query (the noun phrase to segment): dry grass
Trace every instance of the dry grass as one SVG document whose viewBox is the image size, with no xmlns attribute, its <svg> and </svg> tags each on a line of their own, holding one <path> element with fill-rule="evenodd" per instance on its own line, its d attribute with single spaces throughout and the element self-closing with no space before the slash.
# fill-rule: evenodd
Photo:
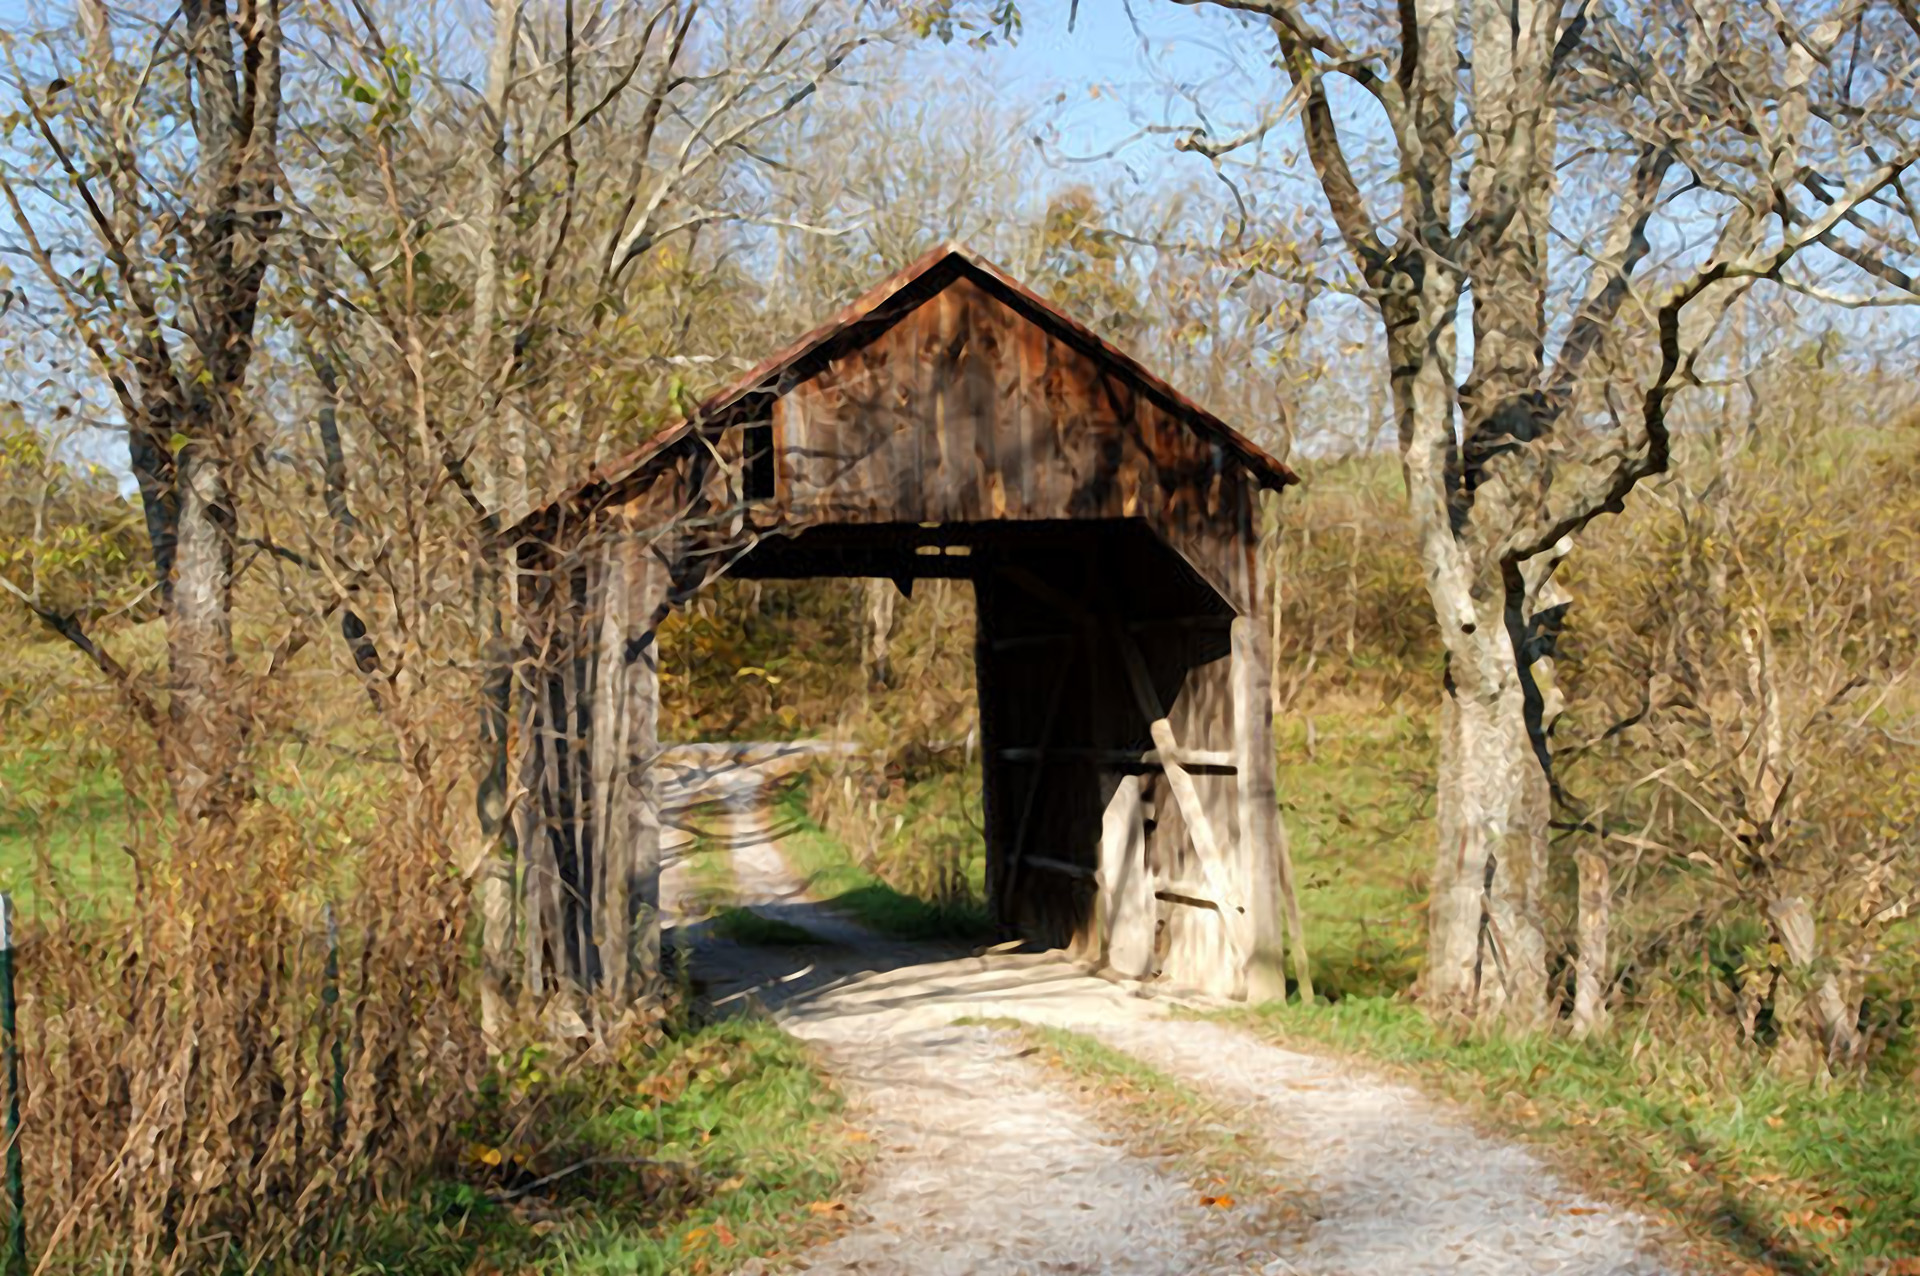
<svg viewBox="0 0 1920 1276">
<path fill-rule="evenodd" d="M 1301 1228 L 1314 1216 L 1314 1201 L 1272 1150 L 1246 1129 L 1238 1114 L 1170 1076 L 1083 1033 L 1015 1020 L 995 1022 L 1019 1034 L 1038 1062 L 1063 1079 L 1123 1135 L 1132 1153 L 1172 1166 L 1192 1182 L 1199 1201 L 1209 1208 L 1258 1212 L 1261 1233 L 1274 1238 Z"/>
<path fill-rule="evenodd" d="M 361 884 L 336 904 L 337 957 L 330 963 L 319 871 L 306 830 L 269 805 L 249 804 L 238 821 L 139 855 L 134 907 L 103 918 L 35 926 L 21 951 L 21 1024 L 25 1055 L 23 1153 L 30 1184 L 29 1235 L 49 1270 L 84 1265 L 144 1270 L 195 1270 L 275 1252 L 361 1208 L 385 1189 L 447 1158 L 450 1135 L 470 1105 L 485 1058 L 466 994 L 465 891 L 433 826 L 410 808 L 391 813 L 388 836 L 367 847 L 355 866 Z"/>
<path fill-rule="evenodd" d="M 174 812 L 151 738 L 60 649 L 34 648 L 6 688 L 9 728 L 0 752 L 12 888 L 27 887 L 18 969 L 23 1078 L 22 1144 L 31 1249 L 40 1271 L 178 1271 L 244 1268 L 369 1215 L 384 1198 L 449 1160 L 488 1066 L 469 991 L 468 897 L 452 834 L 466 814 L 455 798 L 470 762 L 460 731 L 441 732 L 449 746 L 405 779 L 380 762 L 349 697 L 313 700 L 297 692 L 259 697 L 247 762 L 248 792 L 215 819 L 184 826 Z M 148 657 L 138 628 L 113 637 L 129 661 Z"/>
</svg>

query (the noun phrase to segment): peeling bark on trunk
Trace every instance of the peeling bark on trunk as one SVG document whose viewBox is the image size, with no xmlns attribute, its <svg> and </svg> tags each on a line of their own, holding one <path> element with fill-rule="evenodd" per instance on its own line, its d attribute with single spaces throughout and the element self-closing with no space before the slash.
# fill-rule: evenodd
<svg viewBox="0 0 1920 1276">
<path fill-rule="evenodd" d="M 1429 948 L 1423 995 L 1441 1013 L 1537 1020 L 1545 1007 L 1545 940 L 1542 916 L 1550 791 L 1536 743 L 1522 663 L 1529 613 L 1525 576 L 1460 535 L 1457 493 L 1460 458 L 1454 436 L 1453 325 L 1460 298 L 1460 279 L 1428 266 L 1418 296 L 1386 306 L 1409 506 L 1418 535 L 1426 585 L 1449 661 L 1440 721 L 1437 816 L 1438 843 L 1429 918 Z"/>
<path fill-rule="evenodd" d="M 1547 784 L 1530 740 L 1517 672 L 1488 685 L 1465 687 L 1451 678 L 1441 716 L 1438 820 L 1439 845 L 1429 917 L 1429 953 L 1424 992 L 1430 1004 L 1446 1013 L 1506 1017 L 1521 1024 L 1537 1019 L 1545 1012 L 1546 946 L 1542 912 L 1545 885 Z M 1503 630 L 1488 645 L 1505 646 Z"/>
</svg>

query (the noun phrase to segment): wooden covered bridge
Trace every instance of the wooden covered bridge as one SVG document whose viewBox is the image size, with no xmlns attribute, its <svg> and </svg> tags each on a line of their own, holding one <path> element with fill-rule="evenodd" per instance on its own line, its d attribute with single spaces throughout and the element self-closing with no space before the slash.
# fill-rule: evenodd
<svg viewBox="0 0 1920 1276">
<path fill-rule="evenodd" d="M 1257 548 L 1257 494 L 1295 481 L 1288 468 L 1101 338 L 963 247 L 946 246 L 924 257 L 619 461 L 605 466 L 513 528 L 528 646 L 517 672 L 515 827 L 521 896 L 516 937 L 536 997 L 556 978 L 622 1001 L 645 994 L 658 973 L 659 814 L 650 769 L 658 748 L 656 631 L 671 609 L 723 573 L 746 578 L 857 577 L 966 579 L 974 585 L 989 903 L 1007 932 L 1103 961 L 1120 971 L 1239 996 L 1282 992 L 1281 863 L 1271 740 L 1267 600 Z"/>
</svg>

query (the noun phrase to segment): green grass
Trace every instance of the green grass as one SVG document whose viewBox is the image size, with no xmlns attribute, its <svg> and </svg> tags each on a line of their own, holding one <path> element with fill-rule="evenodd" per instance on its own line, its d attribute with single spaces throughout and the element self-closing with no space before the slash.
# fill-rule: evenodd
<svg viewBox="0 0 1920 1276">
<path fill-rule="evenodd" d="M 684 852 L 688 883 L 681 903 L 690 919 L 701 920 L 712 918 L 734 906 L 739 896 L 737 881 L 728 858 L 722 849 L 708 837 L 696 835 L 694 843 Z"/>
<path fill-rule="evenodd" d="M 560 1145 L 533 1155 L 477 1137 L 464 1175 L 435 1184 L 369 1234 L 339 1241 L 359 1258 L 348 1271 L 446 1276 L 472 1272 L 567 1273 L 571 1276 L 729 1272 L 753 1257 L 776 1262 L 835 1232 L 846 1214 L 841 1199 L 861 1163 L 861 1138 L 843 1119 L 843 1103 L 803 1047 L 763 1018 L 728 1018 L 689 1032 L 622 1072 L 623 1093 L 587 1095 Z M 535 1194 L 505 1201 L 513 1185 L 598 1157 L 602 1161 Z"/>
<path fill-rule="evenodd" d="M 937 894 L 933 887 L 943 873 L 955 875 L 954 892 L 974 901 L 985 898 L 986 847 L 983 834 L 982 777 L 976 764 L 924 775 L 883 800 L 882 809 L 892 816 L 892 826 L 881 840 L 877 858 L 881 877 L 911 895 Z"/>
<path fill-rule="evenodd" d="M 845 846 L 816 824 L 807 813 L 804 790 L 796 787 L 783 795 L 778 804 L 778 820 L 782 830 L 781 849 L 812 895 L 869 929 L 891 937 L 908 939 L 985 938 L 993 932 L 985 907 L 976 902 L 945 904 L 927 901 L 898 891 L 855 861 Z"/>
<path fill-rule="evenodd" d="M 1429 873 L 1433 745 L 1421 720 L 1409 714 L 1305 710 L 1276 720 L 1278 759 L 1276 782 L 1298 880 L 1316 992 L 1331 997 L 1390 994 L 1411 985 L 1424 957 L 1425 903 Z M 1309 713 L 1314 744 L 1308 749 Z"/>
<path fill-rule="evenodd" d="M 801 926 L 757 913 L 736 903 L 740 892 L 728 855 L 719 847 L 702 837 L 687 854 L 691 884 L 684 903 L 691 917 L 705 920 L 713 935 L 738 944 L 767 947 L 804 946 L 822 942 L 819 936 Z"/>
<path fill-rule="evenodd" d="M 823 942 L 819 936 L 801 926 L 757 913 L 747 908 L 735 906 L 724 909 L 711 919 L 711 929 L 720 938 L 744 945 L 766 947 L 807 946 Z"/>
<path fill-rule="evenodd" d="M 164 817 L 129 799 L 116 769 L 94 756 L 99 750 L 77 746 L 73 750 L 23 748 L 0 762 L 0 890 L 10 891 L 24 914 L 30 916 L 54 893 L 72 916 L 96 916 L 114 911 L 132 898 L 136 879 L 127 845 L 143 845 L 150 854 L 159 854 L 154 843 L 164 835 Z M 392 779 L 364 761 L 309 757 L 310 766 L 298 765 L 303 746 L 294 741 L 266 761 L 281 764 L 261 787 L 263 795 L 293 820 L 315 848 L 360 844 L 378 829 L 381 787 Z M 348 855 L 328 865 L 338 894 L 349 890 Z"/>
<path fill-rule="evenodd" d="M 1403 1066 L 1426 1086 L 1459 1101 L 1505 1131 L 1556 1145 L 1595 1183 L 1662 1210 L 1732 1262 L 1757 1263 L 1788 1274 L 1827 1272 L 1875 1276 L 1903 1259 L 1920 1271 L 1920 1112 L 1910 1078 L 1881 1076 L 1823 1089 L 1782 1078 L 1750 1057 L 1706 1058 L 1702 1049 L 1652 1045 L 1623 1024 L 1605 1041 L 1581 1043 L 1557 1036 L 1465 1036 L 1439 1026 L 1404 1001 L 1353 997 L 1332 1005 L 1274 1005 L 1224 1015 L 1287 1044 L 1310 1043 Z"/>
<path fill-rule="evenodd" d="M 1555 1035 L 1519 1038 L 1464 1037 L 1435 1025 L 1403 998 L 1423 963 L 1427 874 L 1431 871 L 1432 741 L 1421 718 L 1396 712 L 1351 713 L 1330 701 L 1277 721 L 1279 790 L 1299 878 L 1317 991 L 1335 1004 L 1263 1008 L 1234 1015 L 1289 1043 L 1310 1042 L 1406 1068 L 1429 1088 L 1458 1099 L 1504 1130 L 1562 1149 L 1593 1181 L 1666 1212 L 1737 1268 L 1759 1264 L 1787 1273 L 1838 1272 L 1872 1276 L 1905 1259 L 1920 1273 L 1920 1105 L 1914 1098 L 1910 1052 L 1891 1055 L 1871 1076 L 1815 1088 L 1770 1070 L 1762 1053 L 1744 1047 L 1712 1048 L 1671 1019 L 1637 1034 L 1629 1016 L 1605 1042 L 1577 1043 Z M 1312 757 L 1307 749 L 1307 712 L 1315 725 Z"/>
<path fill-rule="evenodd" d="M 105 767 L 78 770 L 66 756 L 42 751 L 28 751 L 0 765 L 0 890 L 10 891 L 23 911 L 31 912 L 50 871 L 56 874 L 65 894 L 74 901 L 122 898 L 131 890 L 130 861 L 121 848 L 127 836 L 128 807 L 118 776 Z"/>
</svg>

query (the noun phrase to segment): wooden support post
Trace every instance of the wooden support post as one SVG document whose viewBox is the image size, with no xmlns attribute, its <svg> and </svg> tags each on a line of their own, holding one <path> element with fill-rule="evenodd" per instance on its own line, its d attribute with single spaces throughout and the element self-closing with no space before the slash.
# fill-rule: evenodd
<svg viewBox="0 0 1920 1276">
<path fill-rule="evenodd" d="M 659 752 L 657 734 L 659 707 L 657 625 L 667 612 L 671 574 L 640 531 L 632 529 L 608 546 L 605 568 L 604 609 L 597 646 L 599 703 L 603 719 L 593 741 L 595 813 L 594 921 L 603 991 L 618 1006 L 656 994 L 660 975 L 658 884 L 660 868 L 660 824 L 653 766 Z"/>
<path fill-rule="evenodd" d="M 541 1004 L 566 976 L 552 960 L 561 951 L 560 848 L 571 835 L 571 788 L 563 761 L 571 735 L 566 689 L 575 653 L 570 572 L 563 557 L 556 553 L 528 564 L 520 602 L 527 645 L 516 681 L 520 701 L 518 740 L 521 800 L 514 809 L 515 840 L 520 856 L 518 911 L 524 995 L 535 1005 Z"/>
<path fill-rule="evenodd" d="M 521 801 L 516 811 L 516 840 L 523 853 L 521 916 L 527 993 L 537 1005 L 558 993 L 573 999 L 583 1015 L 597 1002 L 614 1015 L 657 994 L 660 984 L 658 897 L 660 824 L 652 769 L 657 756 L 658 688 L 656 629 L 670 607 L 674 579 L 648 528 L 613 510 L 559 561 L 544 564 L 528 615 L 529 649 L 520 688 Z"/>
<path fill-rule="evenodd" d="M 1143 977 L 1151 973 L 1156 919 L 1154 889 L 1146 859 L 1145 831 L 1140 776 L 1120 776 L 1103 815 L 1098 902 L 1107 965 L 1125 976 Z"/>
<path fill-rule="evenodd" d="M 1267 630 L 1258 614 L 1237 619 L 1231 633 L 1233 669 L 1232 675 L 1239 767 L 1239 821 L 1242 833 L 1240 870 L 1252 903 L 1247 978 L 1249 1000 L 1278 1000 L 1287 996 L 1283 944 L 1291 938 L 1296 980 L 1306 1001 L 1312 998 L 1309 964 L 1284 823 L 1280 818 L 1274 784 L 1270 674 L 1266 650 Z"/>
</svg>

